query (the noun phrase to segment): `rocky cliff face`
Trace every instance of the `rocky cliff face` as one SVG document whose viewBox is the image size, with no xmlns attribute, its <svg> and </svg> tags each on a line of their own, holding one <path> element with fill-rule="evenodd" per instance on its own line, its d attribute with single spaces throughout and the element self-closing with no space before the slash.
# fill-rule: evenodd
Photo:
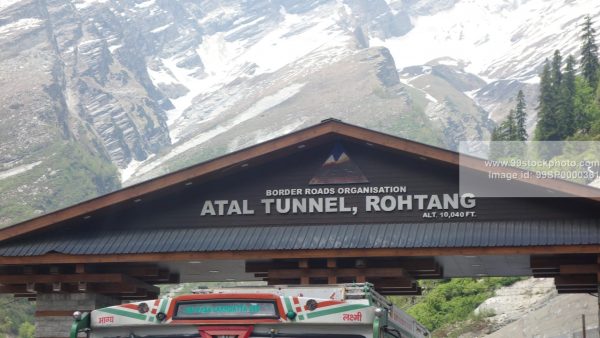
<svg viewBox="0 0 600 338">
<path fill-rule="evenodd" d="M 461 338 L 487 337 L 494 338 L 511 338 L 544 337 L 559 338 L 582 337 L 582 315 L 585 316 L 587 337 L 598 337 L 598 300 L 596 296 L 585 294 L 569 294 L 557 295 L 553 278 L 530 278 L 497 290 L 494 297 L 488 299 L 476 309 L 475 314 L 481 317 L 479 325 L 472 325 L 475 329 L 455 335 Z"/>
<path fill-rule="evenodd" d="M 29 125 L 13 131 L 30 136 L 37 131 L 45 136 L 36 140 L 42 145 L 57 135 L 47 132 L 47 128 L 37 128 L 30 124 L 38 118 L 51 124 L 62 139 L 70 139 L 86 144 L 100 156 L 105 156 L 118 166 L 123 167 L 132 160 L 142 160 L 170 143 L 164 110 L 170 104 L 153 86 L 145 70 L 145 54 L 152 53 L 154 48 L 139 38 L 139 29 L 130 19 L 126 20 L 110 9 L 85 3 L 80 4 L 69 1 L 19 1 L 2 10 L 3 19 L 12 23 L 2 26 L 5 30 L 2 63 L 2 71 L 4 82 L 2 100 L 18 112 L 17 116 L 11 116 L 2 120 L 20 120 Z M 13 155 L 3 151 L 4 156 L 19 156 L 19 147 L 4 143 Z M 33 109 L 39 110 L 32 116 L 26 112 Z"/>
</svg>

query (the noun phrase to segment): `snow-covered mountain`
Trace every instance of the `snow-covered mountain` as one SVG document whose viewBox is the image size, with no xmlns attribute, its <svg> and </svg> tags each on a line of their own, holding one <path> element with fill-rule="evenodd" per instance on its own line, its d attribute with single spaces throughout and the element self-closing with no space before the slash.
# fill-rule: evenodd
<svg viewBox="0 0 600 338">
<path fill-rule="evenodd" d="M 600 3 L 595 0 L 562 1 L 546 0 L 401 0 L 244 0 L 0 0 L 0 191 L 0 206 L 23 194 L 39 200 L 38 206 L 22 213 L 47 211 L 43 201 L 56 194 L 55 178 L 67 164 L 56 166 L 66 147 L 78 147 L 82 155 L 69 159 L 93 174 L 101 164 L 90 164 L 91 160 L 116 166 L 125 185 L 284 134 L 331 117 L 428 143 L 453 148 L 463 139 L 487 139 L 494 122 L 505 116 L 518 90 L 525 89 L 533 127 L 537 77 L 541 64 L 557 47 L 565 53 L 577 53 L 579 26 L 584 15 L 600 16 Z M 91 182 L 99 194 L 115 188 L 109 179 Z M 32 201 L 22 198 L 19 207 Z"/>
</svg>

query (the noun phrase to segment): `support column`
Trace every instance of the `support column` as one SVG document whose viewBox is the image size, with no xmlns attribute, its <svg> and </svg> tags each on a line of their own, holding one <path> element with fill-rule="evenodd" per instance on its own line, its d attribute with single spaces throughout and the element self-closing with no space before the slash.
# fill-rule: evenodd
<svg viewBox="0 0 600 338">
<path fill-rule="evenodd" d="M 106 296 L 94 293 L 38 293 L 36 299 L 35 328 L 35 338 L 68 338 L 73 319 L 72 313 L 78 310 L 87 312 L 99 308 L 120 304 L 122 302 L 116 298 Z"/>
</svg>

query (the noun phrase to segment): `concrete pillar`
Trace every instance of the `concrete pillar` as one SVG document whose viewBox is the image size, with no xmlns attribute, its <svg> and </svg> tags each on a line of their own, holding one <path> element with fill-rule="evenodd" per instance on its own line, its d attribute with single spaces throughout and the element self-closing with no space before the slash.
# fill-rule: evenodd
<svg viewBox="0 0 600 338">
<path fill-rule="evenodd" d="M 88 311 L 99 308 L 120 304 L 118 299 L 94 293 L 38 293 L 36 299 L 35 328 L 35 337 L 40 338 L 64 338 L 68 337 L 73 320 L 72 313 L 77 310 L 82 311 Z"/>
</svg>

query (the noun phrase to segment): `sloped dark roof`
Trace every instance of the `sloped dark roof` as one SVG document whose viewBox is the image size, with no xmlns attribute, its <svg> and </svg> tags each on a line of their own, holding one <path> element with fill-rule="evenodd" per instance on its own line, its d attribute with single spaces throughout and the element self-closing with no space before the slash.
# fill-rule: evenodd
<svg viewBox="0 0 600 338">
<path fill-rule="evenodd" d="M 10 257 L 37 256 L 53 252 L 75 255 L 126 254 L 179 252 L 290 250 L 412 248 L 433 248 L 506 247 L 600 244 L 600 220 L 583 219 L 579 220 L 557 220 L 435 223 L 323 225 L 252 227 L 221 227 L 169 229 L 126 229 L 107 232 L 84 229 L 66 234 L 48 234 L 10 241 L 0 245 L 0 256 Z"/>
<path fill-rule="evenodd" d="M 5 228 L 0 229 L 0 243 L 22 236 L 28 236 L 44 230 L 57 228 L 71 220 L 83 218 L 98 212 L 125 205 L 140 198 L 173 190 L 193 180 L 211 180 L 227 171 L 228 174 L 238 172 L 250 165 L 288 156 L 304 147 L 326 142 L 333 137 L 341 137 L 366 143 L 370 145 L 427 159 L 450 166 L 461 166 L 486 173 L 490 170 L 481 159 L 464 157 L 459 161 L 459 154 L 455 152 L 344 123 L 338 120 L 326 120 L 321 123 L 257 145 L 172 173 L 60 210 Z M 515 180 L 564 193 L 571 196 L 581 196 L 600 203 L 600 198 L 585 196 L 597 196 L 590 193 L 590 189 L 597 193 L 597 189 L 561 180 L 542 180 L 533 178 L 520 178 Z M 521 171 L 515 168 L 503 167 L 496 170 L 504 172 Z"/>
</svg>

